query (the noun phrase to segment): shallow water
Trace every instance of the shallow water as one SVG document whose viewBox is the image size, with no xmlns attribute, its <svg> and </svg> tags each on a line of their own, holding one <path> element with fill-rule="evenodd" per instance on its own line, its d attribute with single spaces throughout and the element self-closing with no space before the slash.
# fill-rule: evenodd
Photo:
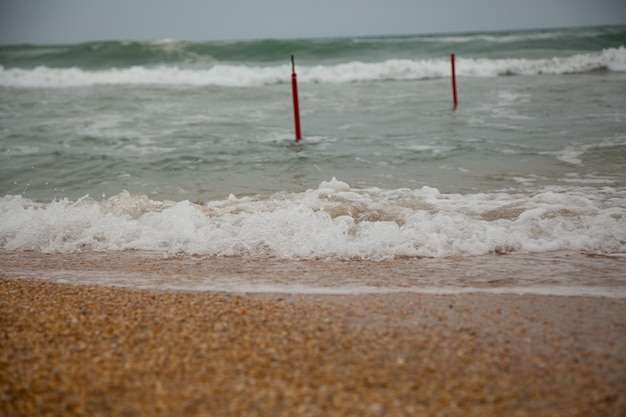
<svg viewBox="0 0 626 417">
<path fill-rule="evenodd" d="M 626 257 L 585 255 L 561 252 L 538 254 L 519 253 L 504 255 L 437 259 L 429 258 L 403 258 L 386 261 L 286 260 L 233 257 L 179 256 L 165 256 L 150 252 L 127 251 L 112 253 L 41 254 L 36 252 L 22 252 L 0 251 L 1 267 L 0 272 L 7 277 L 41 280 L 72 284 L 113 286 L 165 290 L 245 292 L 252 293 L 344 294 L 418 293 L 437 294 L 483 293 L 502 294 L 524 294 L 626 298 Z"/>
</svg>

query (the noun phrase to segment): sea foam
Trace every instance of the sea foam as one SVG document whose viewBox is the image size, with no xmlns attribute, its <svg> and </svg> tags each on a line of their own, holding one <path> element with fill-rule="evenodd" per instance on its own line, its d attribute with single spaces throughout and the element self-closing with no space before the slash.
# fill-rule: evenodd
<svg viewBox="0 0 626 417">
<path fill-rule="evenodd" d="M 549 188 L 529 195 L 513 193 L 444 194 L 433 188 L 387 190 L 378 188 L 356 189 L 333 178 L 316 188 L 300 193 L 279 193 L 269 196 L 235 197 L 199 204 L 186 201 L 154 201 L 143 195 L 131 195 L 127 191 L 101 201 L 87 197 L 74 201 L 65 199 L 44 203 L 17 196 L 6 196 L 0 199 L 0 247 L 9 250 L 30 250 L 54 252 L 144 250 L 161 252 L 229 256 L 275 257 L 283 259 L 390 259 L 400 257 L 436 257 L 469 256 L 517 251 L 540 252 L 568 250 L 607 254 L 626 253 L 626 190 Z"/>
<path fill-rule="evenodd" d="M 292 69 L 287 65 L 261 66 L 238 64 L 218 63 L 208 68 L 193 69 L 167 65 L 153 66 L 140 66 L 91 71 L 79 68 L 52 68 L 44 66 L 28 69 L 0 67 L 0 86 L 11 87 L 79 87 L 99 85 L 153 85 L 247 87 L 287 83 Z M 457 56 L 457 76 L 492 77 L 504 75 L 527 75 L 582 73 L 597 70 L 606 70 L 616 72 L 626 72 L 626 48 L 622 46 L 597 52 L 545 59 L 486 59 Z M 342 83 L 383 80 L 419 80 L 446 77 L 450 75 L 450 63 L 448 57 L 439 59 L 414 60 L 408 59 L 392 59 L 380 62 L 365 62 L 357 61 L 328 65 L 303 65 L 298 67 L 298 80 L 302 82 L 331 83 Z"/>
</svg>

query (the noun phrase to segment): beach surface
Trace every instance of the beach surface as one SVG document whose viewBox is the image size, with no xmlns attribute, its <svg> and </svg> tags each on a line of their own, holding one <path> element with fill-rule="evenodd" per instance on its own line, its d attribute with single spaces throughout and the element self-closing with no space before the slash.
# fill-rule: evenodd
<svg viewBox="0 0 626 417">
<path fill-rule="evenodd" d="M 289 416 L 300 415 L 323 416 L 624 416 L 626 411 L 626 299 L 502 294 L 424 294 L 412 293 L 335 295 L 219 292 L 121 288 L 48 282 L 44 278 L 56 268 L 46 269 L 41 263 L 38 276 L 0 270 L 0 416 L 78 415 L 101 416 Z M 53 263 L 56 255 L 46 255 Z"/>
</svg>

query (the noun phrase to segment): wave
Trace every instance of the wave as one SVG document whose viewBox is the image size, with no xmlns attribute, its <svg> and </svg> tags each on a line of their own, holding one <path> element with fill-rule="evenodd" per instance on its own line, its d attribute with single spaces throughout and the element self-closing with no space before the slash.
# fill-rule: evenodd
<svg viewBox="0 0 626 417">
<path fill-rule="evenodd" d="M 486 42 L 500 44 L 516 44 L 523 43 L 527 45 L 546 45 L 545 41 L 553 41 L 549 44 L 553 47 L 558 47 L 560 43 L 568 44 L 575 41 L 579 46 L 583 43 L 612 42 L 610 41 L 623 39 L 624 28 L 620 26 L 609 26 L 607 27 L 595 27 L 568 29 L 547 29 L 512 31 L 502 31 L 482 33 L 451 34 L 435 35 L 419 38 L 421 40 L 431 42 L 444 42 L 456 44 L 463 44 L 475 42 Z"/>
<path fill-rule="evenodd" d="M 6 68 L 0 66 L 0 85 L 7 87 L 75 87 L 101 85 L 157 85 L 245 87 L 284 83 L 290 80 L 290 65 L 261 66 L 218 64 L 206 69 L 189 69 L 176 66 L 159 66 L 155 67 L 135 66 L 130 68 L 89 71 L 78 68 L 51 68 L 43 66 L 32 69 Z M 457 76 L 492 77 L 508 75 L 574 74 L 602 70 L 614 72 L 626 72 L 626 48 L 622 47 L 606 49 L 599 53 L 579 54 L 564 58 L 538 59 L 489 59 L 457 58 Z M 450 64 L 448 58 L 427 60 L 394 59 L 373 63 L 357 61 L 332 65 L 298 66 L 298 78 L 301 82 L 324 83 L 342 83 L 384 80 L 418 80 L 448 77 L 450 72 Z"/>
<path fill-rule="evenodd" d="M 185 201 L 153 201 L 143 195 L 131 195 L 125 191 L 102 202 L 86 197 L 77 201 L 61 200 L 45 203 L 36 202 L 19 196 L 0 197 L 0 248 L 11 250 L 34 250 L 44 252 L 107 251 L 138 250 L 225 256 L 274 257 L 284 259 L 386 259 L 402 257 L 451 257 L 513 252 L 581 251 L 606 254 L 626 254 L 626 190 L 607 189 L 546 189 L 531 195 L 514 193 L 444 194 L 434 188 L 385 190 L 377 188 L 357 189 L 333 178 L 316 188 L 300 193 L 279 193 L 271 196 L 235 197 L 205 203 Z"/>
<path fill-rule="evenodd" d="M 191 42 L 182 40 L 166 39 L 148 41 L 114 40 L 62 45 L 12 45 L 0 46 L 0 65 L 17 68 L 34 68 L 40 66 L 55 68 L 67 68 L 78 67 L 91 70 L 113 68 L 126 68 L 139 65 L 202 65 L 213 63 L 263 64 L 284 62 L 293 53 L 301 60 L 311 63 L 333 63 L 361 60 L 369 62 L 379 62 L 388 59 L 420 59 L 444 56 L 452 52 L 467 56 L 483 56 L 494 53 L 499 56 L 512 53 L 531 54 L 519 57 L 531 58 L 537 53 L 556 55 L 583 53 L 624 45 L 626 29 L 623 25 L 591 28 L 565 29 L 420 35 L 377 36 L 342 38 L 288 39 L 273 39 Z"/>
</svg>

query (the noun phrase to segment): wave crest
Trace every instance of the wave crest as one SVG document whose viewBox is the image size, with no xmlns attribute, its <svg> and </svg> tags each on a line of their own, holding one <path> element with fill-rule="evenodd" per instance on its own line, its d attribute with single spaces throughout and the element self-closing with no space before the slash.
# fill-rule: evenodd
<svg viewBox="0 0 626 417">
<path fill-rule="evenodd" d="M 301 193 L 279 193 L 271 196 L 235 197 L 204 203 L 153 201 L 146 197 L 125 192 L 103 201 L 86 198 L 73 202 L 66 199 L 47 203 L 37 203 L 19 196 L 4 196 L 0 201 L 0 248 L 12 250 L 35 250 L 45 252 L 144 250 L 172 253 L 204 254 L 222 256 L 275 257 L 285 259 L 385 259 L 401 257 L 435 257 L 470 256 L 517 251 L 537 252 L 560 251 L 584 251 L 594 253 L 626 254 L 626 195 L 624 190 L 547 189 L 532 195 L 500 193 L 476 194 L 443 194 L 434 188 L 385 190 L 377 188 L 357 189 L 333 178 L 318 187 Z"/>
<path fill-rule="evenodd" d="M 218 64 L 204 69 L 189 69 L 176 66 L 135 66 L 130 68 L 89 71 L 78 68 L 51 68 L 43 66 L 32 69 L 7 68 L 0 66 L 0 86 L 11 87 L 78 87 L 100 85 L 153 85 L 242 87 L 270 85 L 289 82 L 290 70 L 289 65 L 257 66 L 238 64 Z M 506 75 L 517 75 L 568 74 L 604 70 L 615 72 L 626 72 L 626 48 L 622 47 L 606 49 L 601 52 L 546 59 L 480 59 L 457 57 L 457 75 L 471 77 L 494 77 Z M 423 60 L 395 59 L 372 63 L 356 61 L 331 65 L 302 66 L 298 68 L 298 79 L 302 82 L 329 83 L 342 83 L 384 80 L 419 80 L 446 77 L 450 75 L 450 64 L 447 58 Z"/>
</svg>

